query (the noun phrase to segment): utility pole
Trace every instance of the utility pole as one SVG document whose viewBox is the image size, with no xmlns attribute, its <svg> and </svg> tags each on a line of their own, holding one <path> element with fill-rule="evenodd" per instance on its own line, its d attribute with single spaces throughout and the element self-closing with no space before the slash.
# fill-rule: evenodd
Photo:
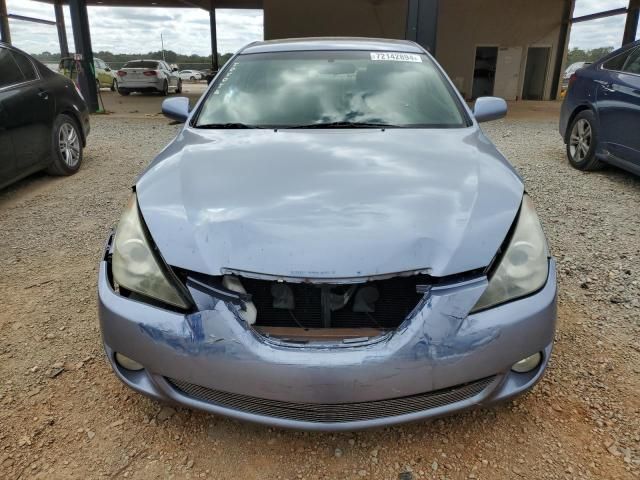
<svg viewBox="0 0 640 480">
<path fill-rule="evenodd" d="M 162 55 L 163 61 L 167 61 L 165 59 L 165 52 L 163 39 L 163 35 L 161 32 L 161 37 Z"/>
</svg>

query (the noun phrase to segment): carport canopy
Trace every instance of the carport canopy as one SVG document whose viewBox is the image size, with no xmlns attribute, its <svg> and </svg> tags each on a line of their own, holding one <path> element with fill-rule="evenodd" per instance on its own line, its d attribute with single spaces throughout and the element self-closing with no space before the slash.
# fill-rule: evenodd
<svg viewBox="0 0 640 480">
<path fill-rule="evenodd" d="M 62 56 L 69 55 L 67 44 L 66 33 L 62 11 L 62 5 L 69 5 L 76 53 L 80 55 L 83 69 L 86 73 L 92 71 L 93 57 L 88 17 L 87 6 L 93 6 L 165 8 L 198 8 L 209 11 L 211 35 L 212 67 L 214 71 L 218 70 L 216 17 L 215 12 L 216 8 L 233 9 L 263 9 L 263 0 L 36 0 L 54 5 L 61 52 Z M 87 80 L 86 76 L 80 80 L 80 87 L 84 94 L 91 111 L 97 111 L 99 107 L 95 82 Z M 10 44 L 10 37 L 7 18 L 18 17 L 7 13 L 6 8 L 6 0 L 0 0 L 0 21 L 3 23 L 1 27 L 3 40 Z M 20 19 L 34 21 L 39 19 L 20 18 Z"/>
</svg>

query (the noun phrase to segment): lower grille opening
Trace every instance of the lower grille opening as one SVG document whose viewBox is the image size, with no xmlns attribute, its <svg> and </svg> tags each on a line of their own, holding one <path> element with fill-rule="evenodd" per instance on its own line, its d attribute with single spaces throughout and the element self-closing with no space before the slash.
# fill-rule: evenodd
<svg viewBox="0 0 640 480">
<path fill-rule="evenodd" d="M 216 390 L 167 377 L 168 382 L 182 394 L 197 400 L 229 409 L 262 416 L 316 423 L 338 423 L 370 420 L 403 415 L 424 411 L 449 405 L 471 399 L 484 391 L 496 377 L 492 376 L 480 380 L 440 390 L 410 396 L 367 402 L 333 404 L 297 403 L 266 399 Z"/>
<path fill-rule="evenodd" d="M 351 339 L 376 336 L 397 328 L 418 305 L 424 294 L 418 292 L 417 285 L 429 285 L 429 278 L 420 274 L 409 277 L 400 277 L 357 284 L 338 285 L 280 282 L 241 277 L 241 282 L 246 292 L 250 295 L 257 312 L 254 328 L 261 333 L 270 336 L 295 340 L 326 340 Z"/>
</svg>

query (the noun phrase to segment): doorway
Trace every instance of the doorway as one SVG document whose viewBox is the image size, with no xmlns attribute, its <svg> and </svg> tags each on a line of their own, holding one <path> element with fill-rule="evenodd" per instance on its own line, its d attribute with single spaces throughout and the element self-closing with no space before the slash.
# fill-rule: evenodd
<svg viewBox="0 0 640 480">
<path fill-rule="evenodd" d="M 543 100 L 549 60 L 550 54 L 550 47 L 530 47 L 528 50 L 522 96 L 523 100 Z"/>
<path fill-rule="evenodd" d="M 482 96 L 493 96 L 498 52 L 498 47 L 492 46 L 478 46 L 476 50 L 474 71 L 472 89 L 472 100 Z"/>
</svg>

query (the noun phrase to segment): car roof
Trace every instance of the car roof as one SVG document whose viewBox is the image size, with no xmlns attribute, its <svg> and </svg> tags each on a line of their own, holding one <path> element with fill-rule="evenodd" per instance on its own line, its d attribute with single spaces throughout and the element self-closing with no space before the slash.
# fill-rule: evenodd
<svg viewBox="0 0 640 480">
<path fill-rule="evenodd" d="M 245 54 L 274 52 L 297 51 L 330 50 L 362 50 L 387 51 L 411 53 L 424 53 L 424 51 L 420 46 L 413 42 L 406 40 L 385 39 L 356 37 L 311 37 L 307 38 L 296 38 L 275 40 L 256 42 L 249 44 L 238 53 Z"/>
</svg>

